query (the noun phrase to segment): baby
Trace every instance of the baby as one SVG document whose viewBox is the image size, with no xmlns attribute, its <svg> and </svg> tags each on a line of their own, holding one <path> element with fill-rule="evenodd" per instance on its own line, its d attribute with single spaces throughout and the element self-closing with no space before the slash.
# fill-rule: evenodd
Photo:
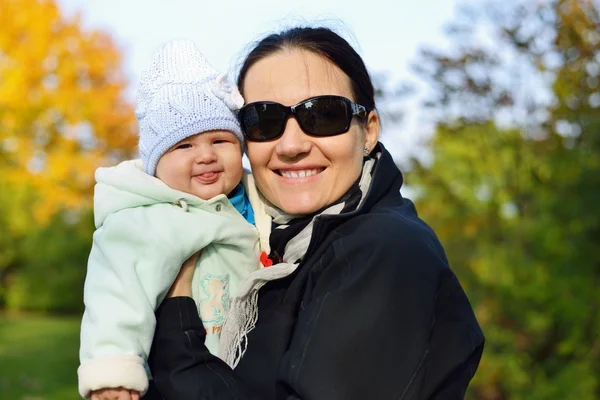
<svg viewBox="0 0 600 400">
<path fill-rule="evenodd" d="M 212 353 L 218 355 L 220 329 L 226 320 L 230 297 L 235 293 L 241 280 L 258 268 L 259 236 L 254 224 L 254 213 L 246 190 L 240 181 L 252 178 L 243 173 L 242 154 L 244 141 L 235 112 L 244 104 L 236 87 L 209 65 L 191 41 L 175 41 L 167 44 L 156 52 L 140 83 L 136 110 L 139 126 L 141 160 L 127 161 L 115 167 L 97 169 L 94 205 L 96 231 L 90 256 L 84 290 L 85 311 L 82 319 L 79 377 L 79 392 L 84 398 L 103 399 L 139 399 L 149 387 L 145 366 L 152 342 L 155 324 L 154 312 L 165 296 L 185 261 L 201 250 L 194 275 L 192 292 L 207 332 L 206 345 Z M 253 184 L 248 184 L 250 197 L 257 196 Z"/>
</svg>

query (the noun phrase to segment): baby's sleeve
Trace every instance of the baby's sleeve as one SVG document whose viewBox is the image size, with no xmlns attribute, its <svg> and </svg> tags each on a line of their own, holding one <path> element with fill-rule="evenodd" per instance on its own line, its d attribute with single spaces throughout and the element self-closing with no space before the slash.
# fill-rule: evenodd
<svg viewBox="0 0 600 400">
<path fill-rule="evenodd" d="M 144 212 L 148 211 L 142 208 L 124 210 L 106 219 L 103 226 L 94 233 L 84 290 L 85 311 L 83 316 L 81 328 L 80 366 L 78 370 L 80 394 L 86 399 L 93 390 L 121 387 L 143 393 L 148 389 L 148 380 L 145 365 L 152 341 L 156 322 L 154 312 L 164 297 L 178 273 L 182 263 L 189 255 L 176 250 L 171 243 L 161 243 L 157 238 L 164 237 Z"/>
</svg>

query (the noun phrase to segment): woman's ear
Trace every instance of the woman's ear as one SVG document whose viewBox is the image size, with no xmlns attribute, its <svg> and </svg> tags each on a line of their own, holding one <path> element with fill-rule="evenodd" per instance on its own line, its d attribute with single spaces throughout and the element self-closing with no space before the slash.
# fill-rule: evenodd
<svg viewBox="0 0 600 400">
<path fill-rule="evenodd" d="M 365 129 L 365 147 L 372 150 L 378 142 L 379 137 L 380 123 L 378 113 L 374 110 L 368 113 Z"/>
</svg>

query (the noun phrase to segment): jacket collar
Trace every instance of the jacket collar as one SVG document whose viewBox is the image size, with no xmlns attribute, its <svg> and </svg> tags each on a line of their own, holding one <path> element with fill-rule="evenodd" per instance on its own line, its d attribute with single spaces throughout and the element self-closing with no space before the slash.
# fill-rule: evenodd
<svg viewBox="0 0 600 400">
<path fill-rule="evenodd" d="M 367 212 L 377 203 L 385 197 L 391 194 L 400 196 L 400 189 L 403 184 L 403 177 L 400 171 L 396 165 L 391 155 L 380 141 L 373 150 L 372 154 L 381 153 L 373 171 L 371 184 L 363 202 L 356 212 L 361 213 Z"/>
</svg>

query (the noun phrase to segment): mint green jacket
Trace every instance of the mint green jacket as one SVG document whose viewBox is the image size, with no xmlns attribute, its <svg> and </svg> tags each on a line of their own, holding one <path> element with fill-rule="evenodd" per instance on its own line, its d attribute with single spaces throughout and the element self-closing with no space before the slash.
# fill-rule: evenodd
<svg viewBox="0 0 600 400">
<path fill-rule="evenodd" d="M 139 160 L 124 162 L 114 167 L 97 169 L 94 199 L 95 234 L 89 259 L 84 289 L 85 312 L 82 318 L 79 377 L 79 392 L 85 399 L 93 389 L 123 387 L 145 393 L 148 385 L 145 364 L 152 342 L 155 324 L 154 312 L 165 296 L 185 260 L 202 248 L 194 277 L 192 292 L 207 332 L 207 347 L 217 355 L 220 329 L 226 318 L 230 296 L 236 293 L 238 284 L 251 272 L 259 268 L 259 232 L 243 218 L 223 194 L 206 201 L 195 196 L 172 189 L 158 179 L 145 173 Z M 258 224 L 266 225 L 260 203 L 253 204 Z M 247 191 L 251 199 L 257 193 L 252 181 Z M 243 181 L 247 183 L 251 176 L 246 174 Z"/>
</svg>

